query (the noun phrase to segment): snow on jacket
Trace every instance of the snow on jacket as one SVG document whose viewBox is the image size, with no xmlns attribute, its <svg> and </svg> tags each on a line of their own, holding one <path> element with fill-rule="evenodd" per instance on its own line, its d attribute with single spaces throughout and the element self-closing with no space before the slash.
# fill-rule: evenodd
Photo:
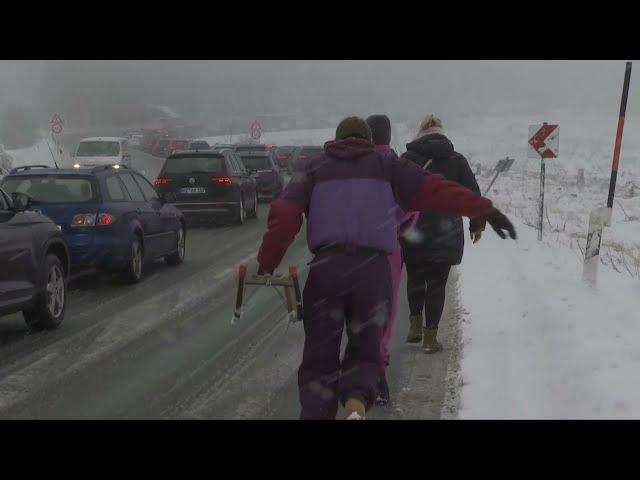
<svg viewBox="0 0 640 480">
<path fill-rule="evenodd" d="M 452 265 L 461 264 L 464 248 L 464 233 L 462 217 L 458 215 L 445 215 L 433 212 L 422 212 L 419 216 L 412 240 L 402 238 L 403 256 L 406 263 L 418 264 L 427 262 L 446 263 Z M 439 128 L 438 132 L 424 135 L 407 145 L 407 151 L 402 157 L 414 162 L 434 174 L 439 174 L 466 187 L 477 194 L 480 194 L 480 189 L 465 157 L 455 151 L 452 143 Z M 480 220 L 473 220 L 471 228 L 484 228 L 484 222 Z"/>
<path fill-rule="evenodd" d="M 485 218 L 494 210 L 491 201 L 440 175 L 428 175 L 416 164 L 408 160 L 375 152 L 373 144 L 363 139 L 348 138 L 344 140 L 326 142 L 323 154 L 306 163 L 304 170 L 295 174 L 279 198 L 271 204 L 267 228 L 258 256 L 258 261 L 263 271 L 272 272 L 280 263 L 287 249 L 302 226 L 304 213 L 307 219 L 307 239 L 310 250 L 314 251 L 320 247 L 335 244 L 351 245 L 378 249 L 390 254 L 396 245 L 398 206 L 405 211 L 427 211 L 481 218 Z"/>
</svg>

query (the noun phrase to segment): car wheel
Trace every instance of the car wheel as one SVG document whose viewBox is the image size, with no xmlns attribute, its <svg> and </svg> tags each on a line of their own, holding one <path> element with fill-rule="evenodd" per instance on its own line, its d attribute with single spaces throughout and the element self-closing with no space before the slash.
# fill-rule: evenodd
<svg viewBox="0 0 640 480">
<path fill-rule="evenodd" d="M 58 327 L 63 321 L 66 309 L 67 281 L 62 263 L 56 255 L 50 254 L 45 258 L 44 279 L 43 277 L 44 291 L 38 297 L 33 307 L 23 311 L 23 316 L 28 326 L 35 329 L 52 329 Z"/>
<path fill-rule="evenodd" d="M 238 207 L 238 211 L 235 218 L 235 222 L 233 222 L 237 225 L 242 225 L 245 223 L 246 217 L 246 213 L 243 200 L 241 196 L 240 201 Z"/>
<path fill-rule="evenodd" d="M 186 234 L 184 226 L 181 225 L 177 232 L 177 251 L 169 255 L 165 256 L 165 262 L 169 265 L 177 265 L 183 263 L 186 251 Z"/>
<path fill-rule="evenodd" d="M 126 283 L 137 283 L 142 279 L 144 252 L 140 237 L 136 235 L 132 240 L 130 253 L 127 265 L 121 275 L 121 279 Z"/>
</svg>

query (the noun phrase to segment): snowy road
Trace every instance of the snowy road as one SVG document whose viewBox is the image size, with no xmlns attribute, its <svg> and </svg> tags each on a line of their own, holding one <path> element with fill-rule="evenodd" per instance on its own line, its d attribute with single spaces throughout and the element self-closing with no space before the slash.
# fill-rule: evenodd
<svg viewBox="0 0 640 480">
<path fill-rule="evenodd" d="M 256 269 L 255 256 L 265 228 L 267 207 L 262 204 L 258 218 L 240 227 L 195 228 L 188 232 L 186 261 L 182 266 L 170 267 L 161 262 L 147 268 L 143 281 L 135 286 L 124 286 L 105 276 L 88 275 L 72 281 L 66 321 L 58 331 L 29 333 L 20 315 L 5 316 L 0 323 L 0 418 L 150 419 L 155 418 L 190 418 L 235 419 L 249 418 L 296 419 L 299 413 L 296 383 L 303 342 L 302 324 L 287 325 L 283 303 L 276 290 L 250 289 L 243 319 L 236 326 L 230 323 L 234 307 L 236 267 L 242 261 L 249 261 L 250 272 Z M 445 379 L 450 356 L 455 357 L 455 348 L 437 356 L 425 356 L 417 346 L 406 346 L 403 341 L 408 329 L 408 307 L 403 296 L 389 377 L 395 404 L 385 410 L 377 408 L 369 414 L 371 418 L 438 418 L 445 399 Z M 310 259 L 303 230 L 287 253 L 282 265 L 297 264 L 304 281 Z M 153 180 L 162 160 L 135 151 L 133 165 Z M 446 346 L 456 345 L 455 310 L 454 302 L 447 306 L 448 316 L 443 326 L 443 338 Z M 66 138 L 68 146 L 80 138 Z"/>
</svg>

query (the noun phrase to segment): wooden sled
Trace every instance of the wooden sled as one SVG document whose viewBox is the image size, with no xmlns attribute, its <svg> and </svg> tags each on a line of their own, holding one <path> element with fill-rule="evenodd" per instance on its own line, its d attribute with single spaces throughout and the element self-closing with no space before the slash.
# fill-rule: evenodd
<svg viewBox="0 0 640 480">
<path fill-rule="evenodd" d="M 285 299 L 289 316 L 293 321 L 301 321 L 303 317 L 302 299 L 299 284 L 297 269 L 295 265 L 289 266 L 289 275 L 278 274 L 268 275 L 247 274 L 247 264 L 241 264 L 239 268 L 236 305 L 232 324 L 240 319 L 242 315 L 242 306 L 244 298 L 245 288 L 248 285 L 254 285 L 270 287 L 283 287 Z"/>
</svg>

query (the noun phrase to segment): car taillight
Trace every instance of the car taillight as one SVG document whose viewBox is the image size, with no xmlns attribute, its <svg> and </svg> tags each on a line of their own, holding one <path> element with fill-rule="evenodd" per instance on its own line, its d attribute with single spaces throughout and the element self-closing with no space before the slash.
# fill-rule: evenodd
<svg viewBox="0 0 640 480">
<path fill-rule="evenodd" d="M 170 178 L 157 178 L 154 183 L 156 184 L 154 185 L 166 185 L 172 182 L 172 179 Z"/>
<path fill-rule="evenodd" d="M 72 220 L 71 226 L 73 227 L 90 226 L 94 226 L 96 221 L 96 214 L 75 214 Z"/>
<path fill-rule="evenodd" d="M 89 227 L 99 225 L 109 225 L 113 223 L 114 217 L 109 214 L 103 213 L 98 215 L 94 214 L 78 214 L 74 215 L 71 225 L 73 227 Z"/>
<path fill-rule="evenodd" d="M 225 184 L 231 184 L 233 183 L 231 178 L 225 177 L 221 177 L 219 178 L 212 178 L 212 182 L 216 183 Z"/>
<path fill-rule="evenodd" d="M 298 160 L 308 160 L 308 156 L 303 154 L 301 154 L 298 156 Z"/>
<path fill-rule="evenodd" d="M 113 216 L 109 214 L 104 213 L 98 215 L 97 224 L 100 225 L 109 225 L 114 222 L 114 218 Z"/>
<path fill-rule="evenodd" d="M 287 156 L 282 154 L 280 154 L 276 156 L 277 160 L 286 160 L 287 158 Z"/>
</svg>

